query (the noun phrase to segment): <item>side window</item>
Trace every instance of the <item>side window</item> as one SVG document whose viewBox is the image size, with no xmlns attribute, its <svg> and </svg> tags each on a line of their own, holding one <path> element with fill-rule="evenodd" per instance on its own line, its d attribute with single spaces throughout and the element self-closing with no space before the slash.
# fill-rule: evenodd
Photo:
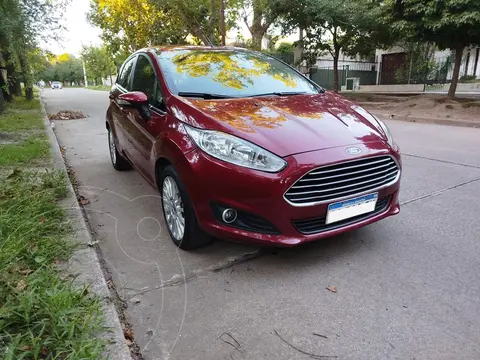
<svg viewBox="0 0 480 360">
<path fill-rule="evenodd" d="M 128 88 L 130 76 L 134 62 L 134 58 L 132 58 L 125 63 L 117 79 L 117 84 L 128 90 Z"/>
<path fill-rule="evenodd" d="M 140 91 L 145 93 L 148 97 L 150 104 L 155 106 L 156 102 L 157 94 L 157 84 L 155 72 L 149 60 L 143 55 L 139 55 L 136 64 L 134 74 L 132 87 L 132 91 Z"/>
</svg>

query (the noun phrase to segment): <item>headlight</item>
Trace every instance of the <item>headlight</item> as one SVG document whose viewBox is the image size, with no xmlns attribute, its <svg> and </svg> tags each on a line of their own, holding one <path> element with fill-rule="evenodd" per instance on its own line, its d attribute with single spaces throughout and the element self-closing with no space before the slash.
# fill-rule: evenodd
<svg viewBox="0 0 480 360">
<path fill-rule="evenodd" d="M 186 130 L 198 147 L 210 155 L 221 160 L 241 166 L 257 170 L 268 172 L 278 172 L 286 166 L 286 161 L 279 157 L 254 144 L 234 136 L 224 133 L 216 131 L 197 129 L 184 124 Z"/>
</svg>

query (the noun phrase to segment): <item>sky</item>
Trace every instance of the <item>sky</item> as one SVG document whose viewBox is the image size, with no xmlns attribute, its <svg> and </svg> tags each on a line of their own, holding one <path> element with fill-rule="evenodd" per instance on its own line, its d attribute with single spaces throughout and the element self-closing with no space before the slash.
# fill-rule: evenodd
<svg viewBox="0 0 480 360">
<path fill-rule="evenodd" d="M 58 42 L 52 41 L 47 44 L 42 44 L 42 47 L 47 49 L 56 54 L 68 53 L 79 56 L 83 45 L 101 45 L 102 42 L 100 38 L 101 30 L 89 24 L 87 20 L 87 15 L 89 8 L 90 0 L 71 0 L 70 4 L 67 9 L 64 15 L 63 24 L 67 30 L 62 35 L 62 40 Z M 243 22 L 240 25 L 240 30 L 234 29 L 228 32 L 227 36 L 232 42 L 235 38 L 239 31 L 245 39 L 250 38 L 250 34 Z M 285 40 L 292 42 L 296 40 L 297 34 L 286 38 Z"/>
<path fill-rule="evenodd" d="M 50 43 L 45 45 L 45 47 L 55 54 L 70 53 L 68 54 L 79 55 L 80 52 L 83 45 L 101 45 L 100 30 L 90 25 L 86 18 L 89 8 L 90 0 L 72 0 L 64 15 L 63 25 L 67 28 L 63 35 L 63 40 L 58 42 L 53 41 Z"/>
</svg>

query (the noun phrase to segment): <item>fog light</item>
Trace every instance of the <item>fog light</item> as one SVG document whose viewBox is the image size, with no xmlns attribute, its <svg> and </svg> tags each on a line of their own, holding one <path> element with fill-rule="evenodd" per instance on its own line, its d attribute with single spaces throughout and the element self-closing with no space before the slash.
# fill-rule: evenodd
<svg viewBox="0 0 480 360">
<path fill-rule="evenodd" d="M 229 224 L 234 222 L 237 218 L 237 212 L 236 210 L 231 208 L 226 208 L 222 213 L 222 219 L 225 223 Z"/>
</svg>

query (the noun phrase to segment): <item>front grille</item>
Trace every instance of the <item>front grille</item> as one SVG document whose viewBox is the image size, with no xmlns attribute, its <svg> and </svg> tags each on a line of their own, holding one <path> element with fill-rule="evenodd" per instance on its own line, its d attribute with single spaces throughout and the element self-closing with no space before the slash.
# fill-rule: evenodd
<svg viewBox="0 0 480 360">
<path fill-rule="evenodd" d="M 378 189 L 396 180 L 399 175 L 400 170 L 395 160 L 390 156 L 382 156 L 368 158 L 331 165 L 315 169 L 306 174 L 293 185 L 285 194 L 285 199 L 291 203 L 297 205 L 302 206 L 320 203 L 328 202 Z"/>
<path fill-rule="evenodd" d="M 267 220 L 257 215 L 236 209 L 237 213 L 237 219 L 233 223 L 225 224 L 222 220 L 221 213 L 228 207 L 215 203 L 211 203 L 211 207 L 214 214 L 218 221 L 223 224 L 236 228 L 253 232 L 267 234 L 276 235 L 280 234 L 279 230 L 271 223 Z"/>
<path fill-rule="evenodd" d="M 313 234 L 335 229 L 361 221 L 369 218 L 384 211 L 388 206 L 391 198 L 390 196 L 377 201 L 376 205 L 375 210 L 369 213 L 360 215 L 347 219 L 326 225 L 326 217 L 320 217 L 293 221 L 292 223 L 297 230 L 301 233 L 306 235 Z"/>
</svg>

